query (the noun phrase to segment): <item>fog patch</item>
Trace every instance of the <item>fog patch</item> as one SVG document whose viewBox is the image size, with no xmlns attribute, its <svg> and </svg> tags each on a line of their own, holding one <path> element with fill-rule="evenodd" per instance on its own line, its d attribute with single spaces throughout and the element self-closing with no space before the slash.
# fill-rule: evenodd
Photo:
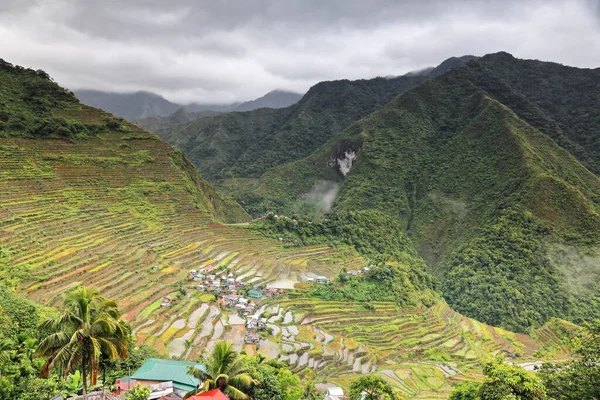
<svg viewBox="0 0 600 400">
<path fill-rule="evenodd" d="M 340 188 L 340 186 L 337 182 L 321 180 L 316 182 L 308 193 L 303 195 L 304 205 L 307 209 L 304 210 L 307 214 L 318 217 L 322 216 L 330 211 L 337 196 Z"/>
<path fill-rule="evenodd" d="M 432 192 L 427 195 L 431 198 L 430 199 L 437 203 L 441 204 L 444 210 L 453 214 L 461 220 L 465 218 L 467 214 L 468 210 L 468 205 L 466 202 L 445 196 L 439 193 Z"/>
<path fill-rule="evenodd" d="M 591 253 L 585 253 L 581 250 L 575 247 L 563 244 L 553 243 L 546 243 L 547 253 L 552 262 L 563 275 L 570 291 L 576 293 L 583 291 L 595 291 L 600 280 L 600 253 L 589 250 Z"/>
</svg>

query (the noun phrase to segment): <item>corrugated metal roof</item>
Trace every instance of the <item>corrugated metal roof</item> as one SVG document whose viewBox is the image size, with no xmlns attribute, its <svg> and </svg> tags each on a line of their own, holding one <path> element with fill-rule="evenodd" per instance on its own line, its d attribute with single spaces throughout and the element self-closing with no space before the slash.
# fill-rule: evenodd
<svg viewBox="0 0 600 400">
<path fill-rule="evenodd" d="M 188 374 L 187 372 L 189 365 L 207 371 L 204 365 L 197 363 L 182 361 L 171 360 L 150 358 L 130 377 L 137 380 L 164 381 L 173 381 L 174 388 L 190 391 L 197 387 L 199 380 Z"/>
</svg>

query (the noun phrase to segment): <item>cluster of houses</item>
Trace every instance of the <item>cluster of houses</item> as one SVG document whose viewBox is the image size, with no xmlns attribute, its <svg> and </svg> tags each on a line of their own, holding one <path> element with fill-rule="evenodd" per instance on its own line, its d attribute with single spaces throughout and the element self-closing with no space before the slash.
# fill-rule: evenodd
<svg viewBox="0 0 600 400">
<path fill-rule="evenodd" d="M 354 270 L 348 270 L 346 273 L 351 276 L 357 276 L 364 273 L 368 272 L 370 268 L 368 267 L 363 267 L 362 269 Z"/>
<path fill-rule="evenodd" d="M 248 315 L 252 313 L 256 310 L 256 303 L 236 294 L 228 294 L 220 296 L 220 297 L 217 303 L 221 308 L 233 308 L 240 314 L 244 315 Z"/>
<path fill-rule="evenodd" d="M 171 297 L 169 296 L 165 296 L 162 301 L 161 303 L 161 307 L 165 308 L 169 308 L 170 307 L 175 303 L 180 300 L 178 296 Z"/>
<path fill-rule="evenodd" d="M 211 273 L 215 266 L 210 265 L 201 270 L 200 272 L 194 269 L 189 271 L 189 279 L 190 279 L 196 282 L 201 282 L 195 287 L 200 291 L 218 294 L 224 292 L 234 293 L 245 288 L 245 285 L 239 277 L 235 278 L 234 274 L 231 272 L 219 276 Z"/>
<path fill-rule="evenodd" d="M 260 340 L 258 333 L 258 331 L 265 329 L 266 325 L 266 318 L 262 318 L 258 315 L 253 315 L 248 317 L 245 325 L 246 326 L 245 343 L 248 344 L 258 344 Z"/>
</svg>

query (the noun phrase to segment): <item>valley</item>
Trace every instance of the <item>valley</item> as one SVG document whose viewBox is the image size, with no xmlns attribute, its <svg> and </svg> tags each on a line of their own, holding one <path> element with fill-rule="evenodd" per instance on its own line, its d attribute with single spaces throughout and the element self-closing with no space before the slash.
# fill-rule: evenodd
<svg viewBox="0 0 600 400">
<path fill-rule="evenodd" d="M 425 74 L 358 82 L 342 81 L 317 84 L 296 106 L 193 118 L 184 112 L 172 118 L 186 121 L 169 132 L 171 122 L 157 119 L 146 122 L 162 126 L 159 136 L 104 111 L 80 104 L 73 94 L 59 87 L 44 73 L 0 63 L 0 252 L 0 288 L 38 305 L 42 316 L 56 316 L 67 292 L 91 286 L 116 303 L 137 347 L 150 349 L 162 356 L 193 361 L 229 341 L 236 352 L 288 369 L 302 379 L 349 388 L 359 377 L 372 374 L 381 378 L 406 399 L 447 399 L 457 382 L 483 380 L 482 370 L 498 356 L 531 369 L 545 361 L 572 360 L 578 327 L 598 317 L 600 182 L 595 171 L 597 153 L 580 131 L 559 128 L 568 118 L 554 120 L 536 107 L 521 109 L 522 101 L 496 76 L 478 75 L 482 66 L 516 62 L 503 53 L 484 57 L 451 59 Z M 0 306 L 0 322 L 14 329 Z M 291 150 L 289 140 L 304 144 Z M 209 179 L 195 169 L 188 156 Z M 583 126 L 594 126 L 586 116 Z M 585 151 L 569 152 L 580 145 Z"/>
</svg>

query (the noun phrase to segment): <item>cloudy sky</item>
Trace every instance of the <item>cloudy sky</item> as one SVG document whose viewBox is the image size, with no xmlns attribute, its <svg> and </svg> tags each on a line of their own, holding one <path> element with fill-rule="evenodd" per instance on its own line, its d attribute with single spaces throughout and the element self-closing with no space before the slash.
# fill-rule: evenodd
<svg viewBox="0 0 600 400">
<path fill-rule="evenodd" d="M 600 0 L 533 1 L 523 0 L 488 1 L 432 0 L 409 1 L 389 0 L 138 0 L 0 0 L 0 57 L 15 64 L 46 70 L 62 85 L 71 89 L 88 88 L 122 92 L 144 90 L 158 93 L 175 102 L 225 103 L 251 99 L 277 88 L 303 92 L 319 81 L 345 78 L 352 79 L 399 74 L 437 64 L 449 57 L 469 54 L 480 55 L 503 50 L 521 58 L 533 58 L 589 68 L 600 67 Z"/>
</svg>

